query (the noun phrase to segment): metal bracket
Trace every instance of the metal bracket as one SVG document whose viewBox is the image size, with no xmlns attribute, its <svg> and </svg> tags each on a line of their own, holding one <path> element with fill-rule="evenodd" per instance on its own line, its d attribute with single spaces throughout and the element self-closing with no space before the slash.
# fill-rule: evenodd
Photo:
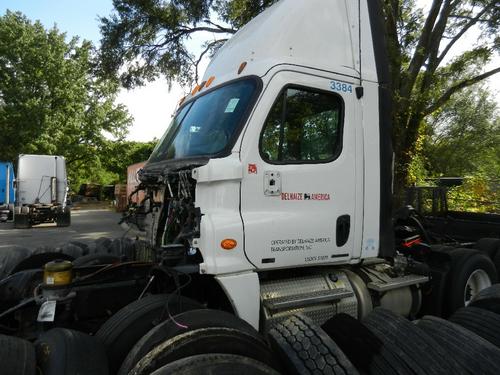
<svg viewBox="0 0 500 375">
<path fill-rule="evenodd" d="M 279 196 L 281 193 L 281 177 L 280 172 L 274 171 L 266 171 L 264 175 L 264 194 L 267 196 Z"/>
</svg>

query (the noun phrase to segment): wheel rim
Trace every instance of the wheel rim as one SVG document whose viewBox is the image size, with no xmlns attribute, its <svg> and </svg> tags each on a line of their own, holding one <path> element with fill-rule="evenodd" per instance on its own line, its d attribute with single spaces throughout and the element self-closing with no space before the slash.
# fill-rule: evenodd
<svg viewBox="0 0 500 375">
<path fill-rule="evenodd" d="M 482 290 L 492 285 L 489 275 L 482 269 L 478 269 L 473 272 L 469 277 L 465 286 L 464 295 L 464 305 L 467 306 L 478 293 Z"/>
</svg>

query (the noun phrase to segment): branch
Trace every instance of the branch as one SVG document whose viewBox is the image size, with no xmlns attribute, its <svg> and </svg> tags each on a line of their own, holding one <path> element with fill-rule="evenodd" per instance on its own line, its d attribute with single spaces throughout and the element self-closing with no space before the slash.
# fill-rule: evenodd
<svg viewBox="0 0 500 375">
<path fill-rule="evenodd" d="M 413 56 L 408 69 L 408 74 L 406 78 L 405 83 L 402 88 L 401 93 L 402 97 L 408 97 L 414 85 L 419 72 L 423 65 L 427 57 L 430 42 L 431 42 L 432 33 L 435 23 L 440 11 L 443 0 L 433 0 L 433 2 L 424 26 Z"/>
<path fill-rule="evenodd" d="M 470 20 L 461 30 L 455 37 L 453 37 L 449 44 L 448 44 L 438 58 L 438 63 L 439 65 L 452 47 L 468 30 L 478 22 L 483 15 L 493 7 L 495 2 L 493 2 L 487 6 L 473 18 L 470 19 Z"/>
<path fill-rule="evenodd" d="M 213 22 L 208 19 L 206 19 L 202 22 L 206 22 L 205 23 L 213 26 L 222 31 L 227 33 L 234 34 L 238 31 L 236 30 L 231 28 L 227 28 L 217 24 Z"/>
<path fill-rule="evenodd" d="M 211 48 L 220 43 L 224 43 L 229 39 L 220 39 L 212 42 L 208 44 L 204 50 L 203 50 L 198 59 L 194 64 L 195 68 L 195 82 L 197 83 L 199 79 L 199 65 L 201 62 L 203 58 L 211 49 Z"/>
<path fill-rule="evenodd" d="M 484 73 L 478 76 L 463 81 L 451 87 L 437 100 L 433 104 L 423 111 L 424 116 L 428 115 L 432 113 L 444 105 L 451 97 L 455 93 L 463 89 L 481 81 L 495 74 L 500 72 L 500 67 Z"/>
</svg>

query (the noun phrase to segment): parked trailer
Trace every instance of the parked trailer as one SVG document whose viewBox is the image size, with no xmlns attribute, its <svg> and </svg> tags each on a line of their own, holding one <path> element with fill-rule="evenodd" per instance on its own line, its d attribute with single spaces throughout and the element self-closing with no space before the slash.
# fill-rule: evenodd
<svg viewBox="0 0 500 375">
<path fill-rule="evenodd" d="M 107 253 L 91 253 L 73 262 L 48 262 L 43 269 L 31 269 L 38 259 L 30 258 L 0 285 L 0 299 L 6 308 L 0 314 L 0 331 L 36 341 L 42 373 L 57 365 L 61 373 L 98 374 L 265 374 L 449 374 L 476 373 L 497 375 L 500 367 L 500 346 L 443 318 L 453 315 L 456 322 L 471 314 L 485 327 L 483 335 L 500 330 L 500 323 L 485 312 L 468 309 L 481 297 L 483 307 L 495 308 L 500 292 L 481 296 L 498 278 L 490 253 L 479 249 L 428 245 L 415 222 L 415 212 L 409 208 L 398 212 L 395 235 L 391 208 L 392 158 L 387 55 L 379 25 L 379 2 L 370 0 L 281 0 L 248 23 L 217 52 L 200 84 L 182 103 L 168 129 L 139 175 L 145 199 L 124 218 L 145 233 L 143 241 L 103 240 L 95 247 L 107 249 Z M 66 355 L 64 362 L 56 358 L 62 349 Z M 489 242 L 499 252 L 500 242 Z"/>
<path fill-rule="evenodd" d="M 14 168 L 12 162 L 0 162 L 0 221 L 8 221 L 13 219 L 14 206 L 15 200 L 14 177 Z"/>
<path fill-rule="evenodd" d="M 61 227 L 70 225 L 71 219 L 71 215 L 70 208 L 67 204 L 67 197 L 68 187 L 65 158 L 61 156 L 43 155 L 20 155 L 18 159 L 16 186 L 16 200 L 14 222 L 16 228 L 28 228 L 34 225 L 49 222 L 54 222 Z"/>
</svg>

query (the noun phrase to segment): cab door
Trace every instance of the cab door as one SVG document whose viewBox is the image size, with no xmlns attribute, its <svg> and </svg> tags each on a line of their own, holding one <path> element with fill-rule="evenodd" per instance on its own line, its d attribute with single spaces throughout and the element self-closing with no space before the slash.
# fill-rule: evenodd
<svg viewBox="0 0 500 375">
<path fill-rule="evenodd" d="M 358 137 L 354 83 L 341 76 L 319 76 L 289 71 L 283 71 L 274 75 L 267 86 L 248 124 L 241 146 L 241 159 L 245 169 L 241 187 L 241 213 L 244 225 L 245 237 L 244 247 L 247 258 L 258 268 L 277 268 L 330 263 L 344 263 L 360 256 L 361 248 L 360 220 L 362 216 L 360 200 L 362 195 L 362 159 L 357 158 Z"/>
</svg>

